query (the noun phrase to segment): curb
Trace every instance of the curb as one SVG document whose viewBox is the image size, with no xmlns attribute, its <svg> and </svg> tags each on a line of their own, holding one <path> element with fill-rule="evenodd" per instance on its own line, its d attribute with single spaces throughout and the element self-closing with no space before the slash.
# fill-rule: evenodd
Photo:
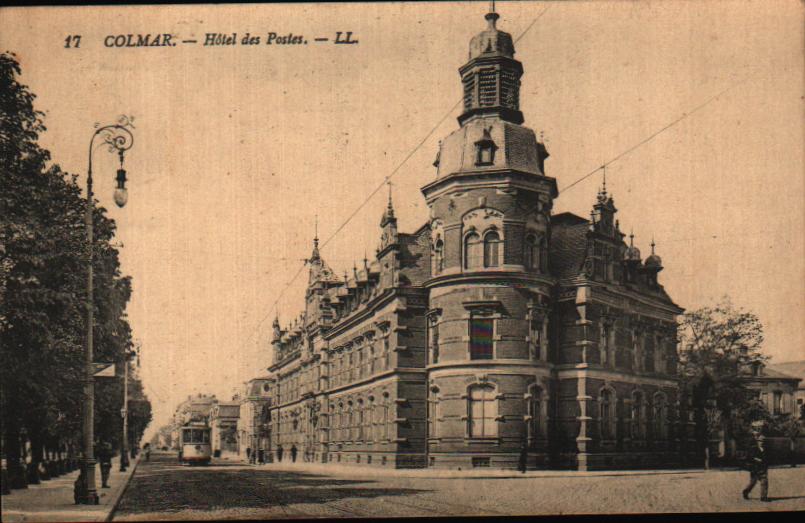
<svg viewBox="0 0 805 523">
<path fill-rule="evenodd" d="M 132 479 L 141 460 L 141 454 L 138 453 L 136 462 L 131 467 L 131 471 L 128 475 L 122 488 L 116 493 L 114 498 L 109 502 L 110 509 L 105 517 L 99 521 L 109 522 L 112 520 L 117 509 L 119 503 L 126 491 Z"/>
</svg>

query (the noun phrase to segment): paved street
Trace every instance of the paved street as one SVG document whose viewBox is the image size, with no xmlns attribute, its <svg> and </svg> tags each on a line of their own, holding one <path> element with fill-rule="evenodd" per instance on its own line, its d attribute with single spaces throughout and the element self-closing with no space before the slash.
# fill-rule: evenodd
<svg viewBox="0 0 805 523">
<path fill-rule="evenodd" d="M 620 513 L 653 512 L 789 510 L 805 510 L 805 468 L 775 468 L 770 471 L 770 503 L 759 502 L 759 485 L 749 501 L 742 500 L 740 492 L 748 475 L 740 471 L 686 471 L 636 474 L 606 473 L 584 476 L 552 471 L 519 477 L 490 471 L 488 475 L 464 477 L 431 471 L 383 474 L 354 467 L 336 470 L 300 465 L 271 465 L 259 467 L 218 460 L 208 467 L 181 467 L 173 454 L 154 454 L 150 462 L 141 463 L 115 514 L 115 520 L 184 519 L 335 517 L 429 516 L 454 515 L 504 515 L 616 512 Z"/>
</svg>

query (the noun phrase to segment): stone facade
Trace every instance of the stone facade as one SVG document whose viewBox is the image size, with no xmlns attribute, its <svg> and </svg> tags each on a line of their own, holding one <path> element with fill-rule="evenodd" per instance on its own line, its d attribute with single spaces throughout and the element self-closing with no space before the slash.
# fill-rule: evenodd
<svg viewBox="0 0 805 523">
<path fill-rule="evenodd" d="M 654 252 L 645 260 L 620 230 L 613 198 L 602 187 L 589 218 L 550 213 L 558 193 L 555 179 L 545 175 L 546 147 L 527 126 L 518 105 L 522 65 L 515 59 L 512 37 L 496 28 L 497 13 L 487 14 L 488 28 L 471 40 L 469 61 L 460 70 L 465 102 L 458 129 L 442 141 L 435 163 L 438 178 L 421 189 L 431 212 L 429 222 L 412 234 L 399 233 L 391 199 L 381 219 L 381 241 L 375 259 L 339 278 L 321 258 L 315 238 L 304 313 L 284 329 L 275 320 L 271 374 L 272 453 L 275 458 L 394 467 L 515 468 L 523 455 L 529 468 L 624 468 L 675 464 L 689 436 L 689 420 L 680 417 L 675 339 L 676 316 L 682 312 L 657 281 L 663 262 Z"/>
<path fill-rule="evenodd" d="M 248 381 L 245 385 L 243 395 L 240 399 L 239 416 L 237 422 L 239 447 L 237 456 L 242 460 L 251 460 L 257 462 L 265 462 L 270 443 L 269 421 L 269 412 L 271 400 L 269 396 L 270 385 L 267 377 L 259 377 Z"/>
</svg>

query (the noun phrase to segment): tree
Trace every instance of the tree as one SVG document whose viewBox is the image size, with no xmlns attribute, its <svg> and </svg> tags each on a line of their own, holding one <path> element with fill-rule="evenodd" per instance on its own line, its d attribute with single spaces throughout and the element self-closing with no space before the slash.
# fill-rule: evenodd
<svg viewBox="0 0 805 523">
<path fill-rule="evenodd" d="M 754 395 L 746 386 L 742 378 L 755 366 L 763 364 L 768 358 L 761 353 L 763 338 L 762 324 L 755 314 L 734 307 L 725 297 L 718 305 L 688 312 L 682 316 L 678 330 L 680 346 L 680 370 L 684 389 L 692 396 L 697 439 L 705 455 L 705 466 L 709 466 L 710 443 L 720 430 L 734 425 L 733 436 L 740 437 L 749 431 L 745 425 L 758 417 Z M 740 420 L 737 424 L 729 420 Z"/>
<path fill-rule="evenodd" d="M 38 145 L 39 135 L 46 131 L 43 113 L 34 109 L 35 94 L 18 80 L 21 70 L 15 55 L 3 52 L 0 56 L 0 323 L 0 380 L 2 387 L 0 398 L 4 447 L 13 487 L 25 487 L 25 477 L 21 467 L 21 441 L 29 439 L 32 451 L 29 479 L 36 482 L 40 463 L 46 459 L 45 451 L 78 448 L 83 398 L 87 255 L 86 235 L 84 221 L 85 203 L 75 176 L 64 172 L 55 164 L 50 164 L 51 154 Z M 126 349 L 131 346 L 131 332 L 124 309 L 131 295 L 130 279 L 121 275 L 118 251 L 114 245 L 115 223 L 106 216 L 105 209 L 96 205 L 93 210 L 95 232 L 93 248 L 96 361 L 121 362 Z M 96 418 L 110 430 L 120 421 L 121 387 L 117 384 L 98 385 L 109 389 L 97 398 Z"/>
</svg>

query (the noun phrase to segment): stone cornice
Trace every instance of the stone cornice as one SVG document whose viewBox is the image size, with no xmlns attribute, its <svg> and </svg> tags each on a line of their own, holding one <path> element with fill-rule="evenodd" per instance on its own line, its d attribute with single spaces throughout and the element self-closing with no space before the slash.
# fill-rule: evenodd
<svg viewBox="0 0 805 523">
<path fill-rule="evenodd" d="M 428 203 L 440 196 L 456 183 L 461 182 L 461 190 L 467 190 L 483 188 L 497 188 L 504 186 L 511 188 L 519 188 L 531 191 L 543 190 L 547 184 L 553 198 L 559 196 L 555 178 L 533 173 L 511 169 L 480 169 L 478 170 L 453 172 L 434 181 L 422 187 L 421 190 Z"/>
</svg>

